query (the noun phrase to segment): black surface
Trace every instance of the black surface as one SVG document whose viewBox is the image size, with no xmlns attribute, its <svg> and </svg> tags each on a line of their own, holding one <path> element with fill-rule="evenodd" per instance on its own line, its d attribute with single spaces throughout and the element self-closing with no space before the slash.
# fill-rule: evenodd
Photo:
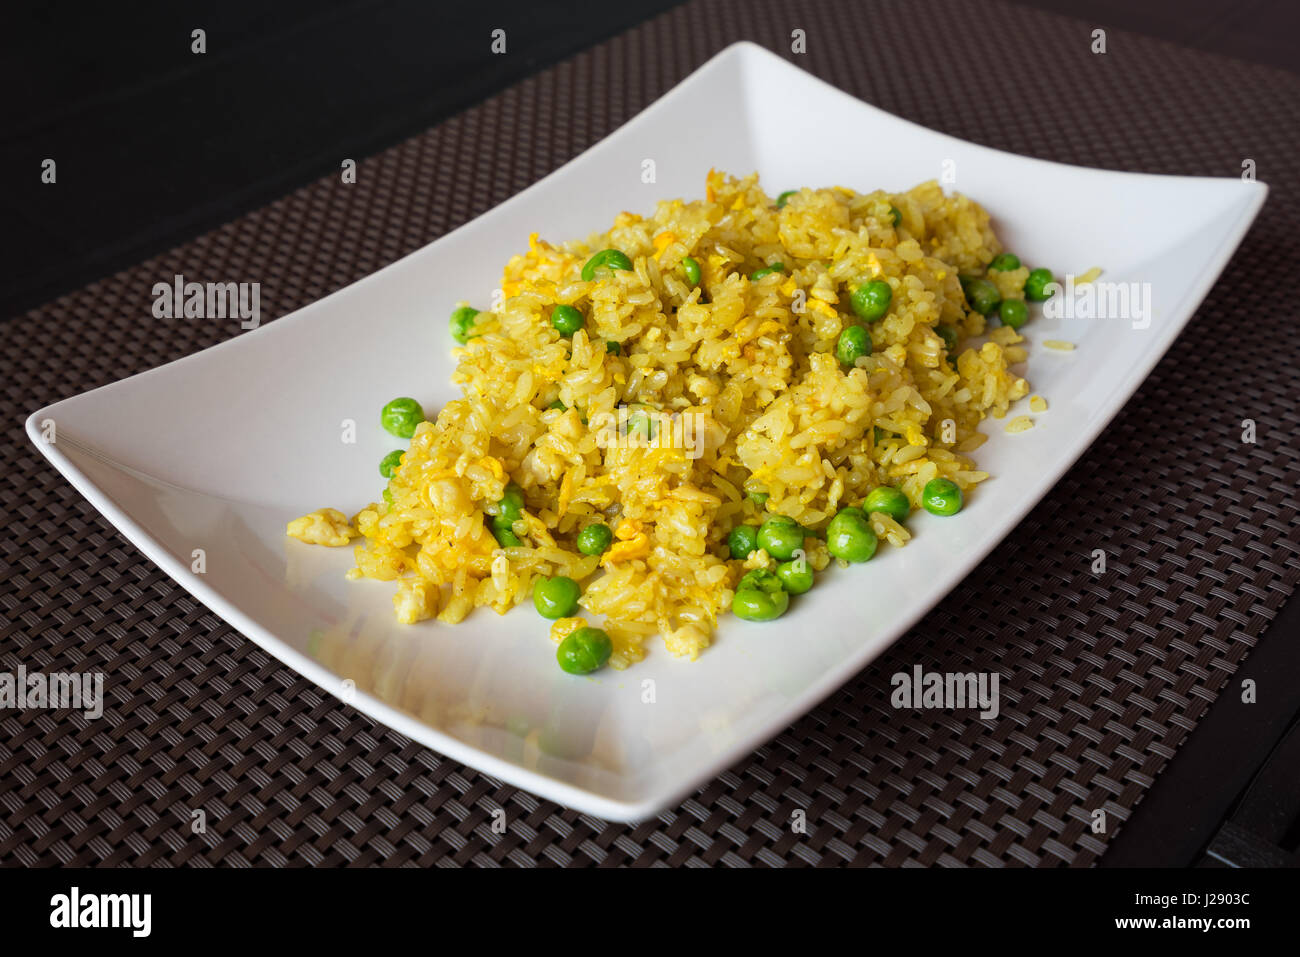
<svg viewBox="0 0 1300 957">
<path fill-rule="evenodd" d="M 33 6 L 7 11 L 0 74 L 6 91 L 0 127 L 0 316 L 7 317 L 174 245 L 338 168 L 343 158 L 361 159 L 568 55 L 674 4 L 639 0 L 596 7 L 574 2 L 432 5 L 383 0 L 284 0 L 270 5 L 239 0 L 181 8 L 155 1 L 131 6 L 129 22 L 118 6 L 88 7 L 73 16 L 66 8 Z M 1299 736 L 1294 730 L 1300 710 L 1300 603 L 1293 599 L 1254 649 L 1241 675 L 1259 681 L 1259 702 L 1243 705 L 1239 693 L 1222 695 L 1111 845 L 1105 865 L 1294 863 L 1300 830 L 1295 773 Z M 1300 4 L 1274 0 L 1133 3 L 1120 0 L 1021 0 L 1031 5 L 1291 70 L 1298 68 L 1294 37 L 1300 28 Z M 58 162 L 58 188 L 40 184 L 41 161 L 50 156 Z M 490 53 L 490 30 L 507 29 L 507 54 Z M 207 53 L 191 53 L 191 29 L 207 30 Z M 444 42 L 454 34 L 483 36 L 479 49 Z"/>
<path fill-rule="evenodd" d="M 1300 32 L 1300 4 L 1293 0 L 1013 0 L 1024 5 L 1083 19 L 1103 28 L 1119 28 L 1219 54 L 1292 71 L 1300 71 L 1300 56 L 1295 39 Z"/>
<path fill-rule="evenodd" d="M 1297 731 L 1297 676 L 1300 672 L 1300 603 L 1293 598 L 1270 626 L 1223 694 L 1217 699 L 1101 858 L 1102 867 L 1209 864 L 1237 866 L 1296 864 L 1300 840 L 1300 737 Z M 1243 700 L 1243 682 L 1254 681 L 1257 699 L 1251 704 Z"/>
<path fill-rule="evenodd" d="M 6 10 L 0 61 L 3 110 L 0 120 L 0 316 L 7 317 L 160 252 L 341 167 L 343 158 L 362 159 L 484 98 L 517 80 L 674 5 L 670 0 L 632 0 L 596 7 L 576 0 L 443 4 L 374 0 L 232 0 L 181 5 L 151 0 L 130 5 L 129 21 L 117 5 L 90 6 L 74 16 L 61 5 L 31 5 Z M 57 161 L 57 188 L 41 183 L 41 163 L 47 157 Z M 206 29 L 207 53 L 191 53 L 191 30 Z M 491 32 L 506 29 L 506 53 L 493 54 Z M 445 39 L 452 36 L 481 36 L 476 47 Z"/>
</svg>

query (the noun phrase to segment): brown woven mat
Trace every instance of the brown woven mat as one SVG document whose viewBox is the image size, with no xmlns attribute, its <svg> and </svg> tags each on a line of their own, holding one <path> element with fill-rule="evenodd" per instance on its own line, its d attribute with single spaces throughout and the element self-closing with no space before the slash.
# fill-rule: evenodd
<svg viewBox="0 0 1300 957">
<path fill-rule="evenodd" d="M 878 4 L 711 0 L 689 4 L 535 77 L 360 166 L 356 186 L 329 178 L 168 253 L 6 324 L 0 555 L 0 671 L 104 671 L 108 704 L 101 719 L 41 710 L 0 711 L 0 863 L 836 864 L 1089 864 L 1096 859 L 1300 580 L 1297 541 L 1296 369 L 1300 367 L 1295 298 L 1300 79 L 1112 31 L 1105 56 L 1089 52 L 1091 25 L 1002 4 L 934 1 Z M 40 458 L 21 433 L 20 420 L 37 406 L 211 346 L 232 326 L 150 319 L 151 284 L 177 274 L 261 281 L 264 316 L 284 314 L 363 276 L 508 198 L 622 123 L 726 44 L 747 37 L 788 56 L 791 29 L 808 34 L 799 65 L 861 97 L 930 127 L 1013 151 L 1080 164 L 1164 172 L 1235 175 L 1248 157 L 1274 191 L 1258 223 L 1185 334 L 1095 446 L 995 553 L 909 635 L 816 710 L 674 810 L 636 827 L 606 824 L 533 798 L 414 744 L 334 700 L 234 632 L 128 545 Z M 1001 718 L 890 709 L 888 675 L 916 664 L 939 670 L 999 670 L 1003 677 Z M 1089 554 L 1100 546 L 1111 556 L 1107 575 L 1089 574 Z M 1258 422 L 1258 443 L 1241 444 L 1241 419 Z M 791 833 L 794 809 L 807 810 L 808 834 Z M 1108 832 L 1092 834 L 1092 811 L 1107 809 Z M 507 809 L 507 833 L 490 830 L 495 808 Z M 190 833 L 193 810 L 206 812 L 206 834 Z M 1017 68 L 991 70 L 990 55 Z"/>
</svg>

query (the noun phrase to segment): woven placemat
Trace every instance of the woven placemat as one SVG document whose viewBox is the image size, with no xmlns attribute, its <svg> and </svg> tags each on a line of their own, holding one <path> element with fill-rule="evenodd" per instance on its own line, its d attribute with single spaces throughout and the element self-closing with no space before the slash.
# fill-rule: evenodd
<svg viewBox="0 0 1300 957">
<path fill-rule="evenodd" d="M 1111 31 L 1106 55 L 1089 52 L 1094 26 L 1008 5 L 937 0 L 877 4 L 710 0 L 688 4 L 555 67 L 360 165 L 355 186 L 331 177 L 168 253 L 10 321 L 3 363 L 4 475 L 0 482 L 0 671 L 104 671 L 108 704 L 100 719 L 42 709 L 0 711 L 0 863 L 209 864 L 1045 864 L 1094 862 L 1298 583 L 1297 336 L 1291 282 L 1298 270 L 1300 79 Z M 676 808 L 638 826 L 611 825 L 537 799 L 416 745 L 328 696 L 233 631 L 130 546 L 29 446 L 20 421 L 37 406 L 185 355 L 227 337 L 234 324 L 152 319 L 152 283 L 176 274 L 261 281 L 263 315 L 280 315 L 360 278 L 506 199 L 615 128 L 728 43 L 751 38 L 854 94 L 934 129 L 1017 152 L 1089 166 L 1232 176 L 1249 157 L 1274 190 L 1257 224 L 1182 338 L 1095 446 L 989 559 L 893 649 L 810 714 Z M 889 675 L 915 665 L 1002 673 L 1001 717 L 890 708 Z M 1102 547 L 1110 558 L 1105 575 L 1090 573 L 1091 552 Z M 789 54 L 793 29 L 806 31 L 807 54 Z M 1241 443 L 1241 419 L 1257 421 L 1258 442 Z M 494 809 L 506 809 L 506 833 L 491 829 Z M 790 828 L 795 809 L 806 812 L 807 834 Z M 1108 829 L 1093 833 L 1094 810 L 1107 811 Z M 192 833 L 191 812 L 202 809 L 207 830 Z"/>
</svg>

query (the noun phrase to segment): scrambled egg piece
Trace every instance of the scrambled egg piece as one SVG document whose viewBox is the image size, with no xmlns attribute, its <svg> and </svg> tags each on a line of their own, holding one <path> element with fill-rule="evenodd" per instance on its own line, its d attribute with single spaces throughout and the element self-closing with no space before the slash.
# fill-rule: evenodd
<svg viewBox="0 0 1300 957">
<path fill-rule="evenodd" d="M 398 585 L 398 590 L 393 599 L 393 603 L 397 620 L 403 624 L 411 624 L 433 617 L 437 614 L 440 597 L 440 587 L 434 583 L 421 579 L 401 579 Z"/>
<path fill-rule="evenodd" d="M 566 617 L 556 620 L 550 627 L 550 639 L 558 645 L 575 630 L 588 626 L 586 619 L 579 617 Z"/>
<path fill-rule="evenodd" d="M 346 545 L 359 534 L 349 523 L 347 517 L 336 508 L 322 508 L 289 522 L 286 529 L 288 535 L 306 543 L 337 547 Z"/>
<path fill-rule="evenodd" d="M 650 552 L 650 545 L 648 537 L 644 532 L 639 532 L 629 540 L 617 542 L 606 552 L 601 561 L 601 565 L 607 567 L 618 562 L 647 557 Z"/>
<path fill-rule="evenodd" d="M 677 657 L 684 657 L 690 660 L 696 660 L 703 649 L 709 647 L 711 641 L 709 636 L 700 628 L 690 623 L 679 628 L 666 631 L 664 635 L 665 644 L 669 652 Z"/>
<path fill-rule="evenodd" d="M 838 314 L 832 306 L 818 298 L 814 298 L 807 301 L 806 306 L 807 308 L 821 313 L 829 318 L 838 319 Z"/>
</svg>

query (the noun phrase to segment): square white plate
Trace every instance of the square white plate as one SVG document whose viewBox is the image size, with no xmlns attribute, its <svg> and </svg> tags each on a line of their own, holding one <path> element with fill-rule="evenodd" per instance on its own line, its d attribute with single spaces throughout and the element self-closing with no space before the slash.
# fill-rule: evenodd
<svg viewBox="0 0 1300 957">
<path fill-rule="evenodd" d="M 849 97 L 755 45 L 732 45 L 612 136 L 501 206 L 395 264 L 304 309 L 203 352 L 39 410 L 27 421 L 28 433 L 49 459 L 124 535 L 200 600 L 283 662 L 387 725 L 463 763 L 572 807 L 606 818 L 635 821 L 672 804 L 792 722 L 884 650 L 973 568 L 1044 495 L 1128 399 L 1189 319 L 1239 243 L 1267 193 L 1262 184 L 1237 180 L 1154 176 L 1075 168 L 1003 153 L 923 129 Z M 911 518 L 915 538 L 904 550 L 885 547 L 868 566 L 832 571 L 776 626 L 725 621 L 713 646 L 695 664 L 675 660 L 653 639 L 646 660 L 629 670 L 576 679 L 558 670 L 545 623 L 527 606 L 502 617 L 481 609 L 460 626 L 394 624 L 391 583 L 344 581 L 352 550 L 311 547 L 285 538 L 285 521 L 326 504 L 350 513 L 380 495 L 376 463 L 395 443 L 378 426 L 378 409 L 395 394 L 412 394 L 434 411 L 455 394 L 446 317 L 458 299 L 487 303 L 508 257 L 524 249 L 531 230 L 557 242 L 603 229 L 621 209 L 650 213 L 658 198 L 700 196 L 710 166 L 739 174 L 758 170 L 769 193 L 803 185 L 900 190 L 954 171 L 956 188 L 988 207 L 1006 247 L 1060 275 L 1102 265 L 1107 280 L 1150 283 L 1153 317 L 1145 330 L 1126 320 L 1033 320 L 1027 376 L 1052 407 L 1028 433 L 1007 436 L 996 419 L 976 460 L 992 474 L 956 519 Z M 1052 352 L 1039 344 L 1047 337 L 1077 342 L 1074 353 Z M 356 444 L 341 442 L 341 422 L 358 422 Z M 657 183 L 641 182 L 645 158 L 656 163 Z M 57 424 L 54 445 L 41 439 L 45 421 Z M 196 548 L 204 551 L 206 570 L 192 572 Z"/>
</svg>

